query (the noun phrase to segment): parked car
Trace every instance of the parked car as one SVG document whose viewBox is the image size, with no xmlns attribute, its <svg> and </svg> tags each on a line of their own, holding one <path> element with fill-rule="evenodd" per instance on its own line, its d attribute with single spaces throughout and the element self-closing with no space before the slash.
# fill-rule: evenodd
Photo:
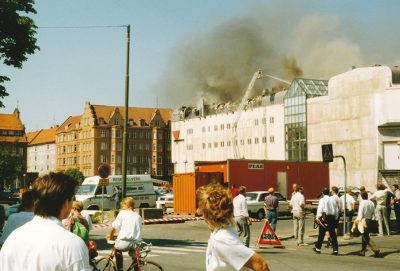
<svg viewBox="0 0 400 271">
<path fill-rule="evenodd" d="M 264 219 L 265 217 L 264 203 L 264 199 L 269 193 L 266 191 L 253 191 L 251 192 L 246 192 L 246 198 L 248 207 L 248 211 L 250 216 L 258 219 Z M 289 203 L 286 198 L 281 195 L 280 193 L 276 192 L 275 193 L 275 194 L 278 198 L 279 202 L 279 206 L 278 211 L 280 216 L 281 215 L 289 213 L 288 207 Z"/>
<path fill-rule="evenodd" d="M 156 202 L 156 208 L 162 208 L 164 212 L 167 209 L 165 208 L 169 208 L 173 207 L 173 193 L 169 193 L 167 194 L 161 195 Z"/>
<path fill-rule="evenodd" d="M 0 204 L 7 204 L 11 205 L 17 203 L 19 200 L 20 194 L 15 191 L 0 191 Z"/>
</svg>

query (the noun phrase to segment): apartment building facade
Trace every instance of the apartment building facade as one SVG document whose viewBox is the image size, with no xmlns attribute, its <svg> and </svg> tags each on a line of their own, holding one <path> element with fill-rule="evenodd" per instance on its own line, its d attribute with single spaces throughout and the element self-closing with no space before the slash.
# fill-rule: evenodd
<svg viewBox="0 0 400 271">
<path fill-rule="evenodd" d="M 24 185 L 23 182 L 23 175 L 26 171 L 27 144 L 26 134 L 25 133 L 25 128 L 20 118 L 20 112 L 17 107 L 12 114 L 0 114 L 0 154 L 8 154 L 17 156 L 21 158 L 21 162 L 22 170 L 21 176 L 18 176 L 17 180 L 3 180 L 7 183 L 1 183 L 0 185 L 2 185 L 16 188 Z"/>
<path fill-rule="evenodd" d="M 37 173 L 39 175 L 43 175 L 50 172 L 56 170 L 55 149 L 56 149 L 55 142 L 55 136 L 58 126 L 47 129 L 42 129 L 38 131 L 27 133 L 28 146 L 27 147 L 27 172 Z"/>
<path fill-rule="evenodd" d="M 110 165 L 112 173 L 118 175 L 122 173 L 122 160 L 124 111 L 124 107 L 100 105 L 93 105 L 87 101 L 82 115 L 69 117 L 56 131 L 56 170 L 64 170 L 70 168 L 77 168 L 82 171 L 85 176 L 97 175 L 97 169 L 100 164 L 106 163 Z M 157 179 L 170 180 L 173 173 L 170 144 L 171 138 L 171 126 L 170 122 L 172 110 L 168 109 L 129 107 L 128 112 L 127 143 L 127 174 L 148 174 Z"/>
</svg>

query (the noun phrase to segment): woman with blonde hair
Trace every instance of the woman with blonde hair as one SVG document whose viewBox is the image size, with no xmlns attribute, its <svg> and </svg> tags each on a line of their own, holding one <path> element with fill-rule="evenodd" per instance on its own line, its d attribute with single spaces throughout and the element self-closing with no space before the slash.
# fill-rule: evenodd
<svg viewBox="0 0 400 271">
<path fill-rule="evenodd" d="M 206 255 L 206 271 L 229 270 L 247 270 L 246 268 L 257 271 L 269 271 L 268 265 L 261 256 L 243 244 L 238 235 L 234 226 L 233 211 L 233 203 L 232 196 L 229 190 L 217 183 L 213 183 L 198 188 L 196 192 L 197 194 L 198 206 L 197 213 L 202 215 L 211 232 Z"/>
<path fill-rule="evenodd" d="M 79 223 L 83 224 L 88 231 L 90 230 L 89 224 L 87 220 L 81 213 L 82 209 L 83 211 L 83 206 L 82 202 L 74 200 L 72 204 L 71 211 L 69 217 L 65 220 L 63 222 L 67 230 L 72 231 L 72 229 L 74 222 L 74 217 Z"/>
</svg>

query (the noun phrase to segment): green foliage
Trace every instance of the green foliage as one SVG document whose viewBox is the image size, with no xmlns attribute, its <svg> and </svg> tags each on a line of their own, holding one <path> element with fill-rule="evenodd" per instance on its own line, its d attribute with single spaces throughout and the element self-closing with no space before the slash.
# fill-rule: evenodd
<svg viewBox="0 0 400 271">
<path fill-rule="evenodd" d="M 17 177 L 17 176 L 21 176 L 23 172 L 23 158 L 24 157 L 13 154 L 5 153 L 0 153 L 0 191 L 4 189 L 4 185 L 7 184 L 12 184 L 13 182 Z"/>
<path fill-rule="evenodd" d="M 79 169 L 75 168 L 70 168 L 66 170 L 65 169 L 64 173 L 71 176 L 73 178 L 78 181 L 79 184 L 81 185 L 85 178 L 83 174 Z"/>
<path fill-rule="evenodd" d="M 32 19 L 20 13 L 27 14 L 31 13 L 36 14 L 34 7 L 33 9 L 34 0 L 0 0 L 0 59 L 5 65 L 12 66 L 16 68 L 21 68 L 23 63 L 27 60 L 27 55 L 33 54 L 33 53 L 40 48 L 36 45 L 37 40 L 35 36 L 37 27 Z M 10 79 L 4 76 L 0 76 L 0 99 L 8 95 L 4 86 L 3 85 L 4 81 L 8 81 Z M 4 105 L 0 100 L 0 107 L 4 107 Z"/>
</svg>

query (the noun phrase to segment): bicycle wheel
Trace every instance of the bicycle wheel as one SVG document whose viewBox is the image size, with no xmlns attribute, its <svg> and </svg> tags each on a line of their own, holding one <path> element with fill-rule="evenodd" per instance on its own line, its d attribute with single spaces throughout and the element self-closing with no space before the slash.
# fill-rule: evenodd
<svg viewBox="0 0 400 271">
<path fill-rule="evenodd" d="M 114 262 L 108 257 L 102 257 L 96 261 L 96 263 L 98 270 L 103 271 L 115 271 L 117 270 Z"/>
<path fill-rule="evenodd" d="M 158 264 L 154 262 L 150 261 L 145 261 L 147 262 L 142 262 L 141 270 L 144 271 L 164 271 L 164 269 Z M 136 271 L 138 268 L 136 263 L 132 263 L 130 267 L 129 266 L 128 271 Z"/>
</svg>

